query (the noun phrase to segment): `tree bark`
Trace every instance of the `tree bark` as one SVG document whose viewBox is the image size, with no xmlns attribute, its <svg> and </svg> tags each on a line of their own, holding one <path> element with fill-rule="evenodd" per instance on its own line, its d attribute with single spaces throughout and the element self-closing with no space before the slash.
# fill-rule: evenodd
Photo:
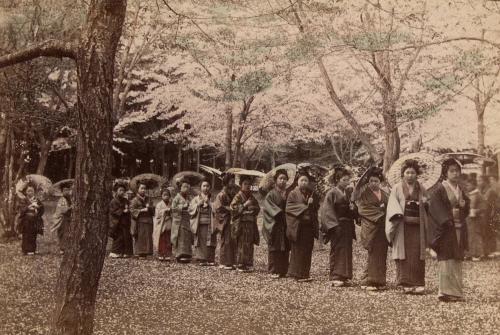
<svg viewBox="0 0 500 335">
<path fill-rule="evenodd" d="M 480 155 L 484 155 L 485 149 L 485 133 L 484 116 L 485 108 L 480 107 L 477 111 L 477 122 L 478 150 L 478 154 Z"/>
<path fill-rule="evenodd" d="M 126 0 L 91 0 L 89 4 L 86 25 L 83 29 L 76 52 L 77 82 L 78 129 L 75 186 L 74 187 L 72 220 L 68 232 L 68 247 L 62 261 L 56 287 L 56 305 L 51 334 L 93 334 L 95 303 L 98 286 L 104 260 L 107 238 L 108 204 L 110 200 L 112 144 L 112 105 L 114 64 L 117 45 L 121 35 L 126 7 Z"/>
<path fill-rule="evenodd" d="M 182 170 L 183 161 L 182 148 L 182 144 L 181 142 L 178 146 L 178 150 L 177 167 L 177 173 L 181 172 Z"/>
<path fill-rule="evenodd" d="M 47 139 L 42 134 L 38 137 L 40 137 L 39 143 L 40 151 L 40 155 L 36 171 L 36 174 L 43 175 L 44 173 L 48 158 L 52 142 L 51 140 Z"/>
<path fill-rule="evenodd" d="M 384 113 L 383 118 L 385 127 L 384 136 L 385 143 L 384 148 L 385 146 L 383 165 L 383 171 L 387 172 L 395 161 L 399 158 L 400 148 L 400 140 L 399 131 L 397 125 L 397 120 L 394 112 L 392 113 Z"/>
<path fill-rule="evenodd" d="M 229 105 L 226 110 L 226 127 L 225 148 L 226 152 L 225 157 L 225 166 L 226 170 L 232 167 L 232 159 L 233 161 L 232 152 L 232 136 L 233 120 L 232 109 Z"/>
</svg>

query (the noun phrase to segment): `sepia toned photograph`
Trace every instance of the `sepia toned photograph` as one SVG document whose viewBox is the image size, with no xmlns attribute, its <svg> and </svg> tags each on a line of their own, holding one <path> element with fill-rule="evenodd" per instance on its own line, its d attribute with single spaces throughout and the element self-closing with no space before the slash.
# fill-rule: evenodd
<svg viewBox="0 0 500 335">
<path fill-rule="evenodd" d="M 173 335 L 177 334 L 306 335 L 496 335 L 500 330 L 500 0 L 0 0 L 0 335 Z"/>
</svg>

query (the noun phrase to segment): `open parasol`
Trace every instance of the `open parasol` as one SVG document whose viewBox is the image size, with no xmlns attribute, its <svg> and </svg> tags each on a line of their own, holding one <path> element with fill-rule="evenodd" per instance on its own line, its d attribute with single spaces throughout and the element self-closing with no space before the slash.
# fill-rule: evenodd
<svg viewBox="0 0 500 335">
<path fill-rule="evenodd" d="M 52 186 L 50 179 L 42 175 L 31 174 L 19 179 L 15 186 L 16 192 L 19 197 L 23 198 L 25 197 L 23 192 L 26 186 L 30 183 L 34 185 L 36 189 L 35 191 L 38 198 L 42 200 L 49 194 Z"/>
<path fill-rule="evenodd" d="M 436 159 L 433 155 L 423 152 L 416 153 L 412 153 L 401 157 L 393 163 L 386 175 L 388 182 L 392 187 L 401 181 L 401 168 L 404 162 L 409 159 L 413 159 L 417 161 L 421 168 L 421 173 L 418 177 L 418 181 L 427 189 L 429 189 L 437 183 L 441 175 L 441 165 L 438 159 Z"/>
<path fill-rule="evenodd" d="M 205 179 L 204 175 L 200 173 L 193 171 L 183 171 L 174 175 L 171 181 L 171 185 L 176 185 L 178 180 L 182 179 L 186 181 L 192 186 L 197 186 L 201 181 Z"/>
<path fill-rule="evenodd" d="M 166 183 L 166 179 L 159 175 L 151 173 L 141 174 L 136 176 L 131 179 L 129 186 L 133 192 L 137 192 L 138 187 L 138 183 L 141 182 L 145 183 L 147 188 L 146 194 L 151 197 L 158 197 L 160 192 L 161 187 Z"/>
<path fill-rule="evenodd" d="M 65 185 L 70 184 L 70 187 L 72 187 L 74 183 L 74 179 L 65 179 L 53 184 L 50 192 L 51 194 L 52 195 L 58 197 L 62 196 L 62 186 Z"/>
<path fill-rule="evenodd" d="M 221 177 L 222 173 L 223 172 L 215 168 L 208 166 L 199 164 L 201 165 L 199 166 L 201 170 L 211 175 L 214 175 L 218 177 Z"/>
<path fill-rule="evenodd" d="M 276 167 L 267 173 L 260 181 L 259 186 L 259 190 L 265 193 L 269 192 L 274 186 L 274 176 L 278 170 L 286 170 L 288 175 L 289 179 L 287 183 L 287 188 L 291 187 L 294 181 L 297 170 L 297 165 L 292 163 L 286 163 Z"/>
</svg>

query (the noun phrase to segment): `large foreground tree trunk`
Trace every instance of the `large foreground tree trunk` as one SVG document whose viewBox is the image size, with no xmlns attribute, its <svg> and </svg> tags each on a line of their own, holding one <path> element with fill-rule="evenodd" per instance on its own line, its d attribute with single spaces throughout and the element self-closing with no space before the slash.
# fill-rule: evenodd
<svg viewBox="0 0 500 335">
<path fill-rule="evenodd" d="M 73 213 L 69 233 L 68 249 L 63 258 L 57 283 L 56 294 L 56 306 L 52 334 L 91 334 L 93 330 L 96 294 L 104 260 L 107 238 L 108 204 L 110 199 L 112 146 L 112 105 L 114 64 L 117 45 L 121 35 L 126 7 L 126 0 L 92 0 L 89 5 L 87 24 L 82 33 L 76 55 L 76 60 L 78 83 L 78 98 L 77 103 L 79 120 Z"/>
</svg>

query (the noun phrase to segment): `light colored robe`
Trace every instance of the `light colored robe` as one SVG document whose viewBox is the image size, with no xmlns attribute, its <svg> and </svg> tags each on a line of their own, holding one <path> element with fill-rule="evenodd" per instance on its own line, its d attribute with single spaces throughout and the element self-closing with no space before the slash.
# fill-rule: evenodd
<svg viewBox="0 0 500 335">
<path fill-rule="evenodd" d="M 160 235 L 167 230 L 171 230 L 172 224 L 171 207 L 162 200 L 157 203 L 155 210 L 155 215 L 153 219 L 154 224 L 153 231 L 153 245 L 155 254 L 158 250 Z"/>
<path fill-rule="evenodd" d="M 404 211 L 406 199 L 403 190 L 403 185 L 401 181 L 393 187 L 390 194 L 387 207 L 385 231 L 387 239 L 392 246 L 392 259 L 396 260 L 397 259 L 402 260 L 406 259 L 404 237 L 404 225 L 402 220 L 390 220 L 396 216 L 404 216 Z M 426 197 L 426 191 L 423 185 L 419 183 L 420 190 L 419 195 L 420 231 L 420 259 L 425 259 L 425 251 L 427 246 L 428 222 L 428 216 L 424 205 L 424 201 Z"/>
</svg>

